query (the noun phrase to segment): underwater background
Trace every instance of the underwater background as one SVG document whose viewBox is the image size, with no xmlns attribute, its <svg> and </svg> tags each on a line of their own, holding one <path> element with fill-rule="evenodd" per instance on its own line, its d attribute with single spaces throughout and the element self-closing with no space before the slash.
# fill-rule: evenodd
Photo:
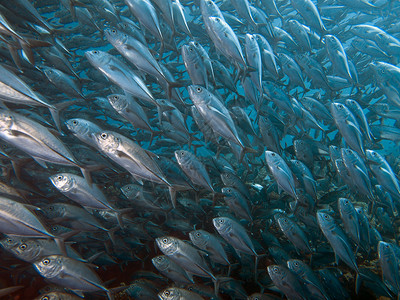
<svg viewBox="0 0 400 300">
<path fill-rule="evenodd" d="M 0 0 L 0 297 L 7 299 L 336 299 L 397 299 L 400 294 L 400 248 L 398 244 L 400 197 L 398 146 L 400 139 L 400 2 L 396 0 L 14 0 Z"/>
</svg>

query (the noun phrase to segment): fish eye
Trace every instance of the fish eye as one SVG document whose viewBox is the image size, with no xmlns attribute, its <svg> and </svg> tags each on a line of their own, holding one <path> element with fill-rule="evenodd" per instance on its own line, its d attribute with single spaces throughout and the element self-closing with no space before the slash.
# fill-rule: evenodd
<svg viewBox="0 0 400 300">
<path fill-rule="evenodd" d="M 165 238 L 161 241 L 165 244 L 169 241 L 167 240 L 169 239 Z"/>
<path fill-rule="evenodd" d="M 377 153 L 376 152 L 372 152 L 372 155 L 376 157 L 377 155 Z"/>
<path fill-rule="evenodd" d="M 201 235 L 198 231 L 196 234 L 196 237 L 201 237 Z"/>
<path fill-rule="evenodd" d="M 111 30 L 112 33 L 116 33 L 116 30 L 112 29 L 114 30 Z"/>
<path fill-rule="evenodd" d="M 96 54 L 100 53 L 96 50 L 95 50 L 91 53 Z"/>
<path fill-rule="evenodd" d="M 189 47 L 189 51 L 192 52 L 193 52 L 193 48 L 191 47 Z"/>
<path fill-rule="evenodd" d="M 58 226 L 53 226 L 52 229 L 52 231 L 57 231 L 58 230 Z"/>
<path fill-rule="evenodd" d="M 108 135 L 106 134 L 108 133 L 102 133 L 101 136 L 102 139 L 106 139 Z"/>
<path fill-rule="evenodd" d="M 164 293 L 165 296 L 169 296 L 170 294 L 170 293 L 167 289 Z"/>
<path fill-rule="evenodd" d="M 73 120 L 72 123 L 73 125 L 77 125 L 79 123 L 75 120 Z"/>
<path fill-rule="evenodd" d="M 119 96 L 116 95 L 114 96 L 113 97 L 114 100 L 118 100 Z"/>
<path fill-rule="evenodd" d="M 340 104 L 336 106 L 340 109 L 343 109 L 343 105 L 341 104 Z"/>
<path fill-rule="evenodd" d="M 297 267 L 299 267 L 299 263 L 296 261 L 295 263 L 294 261 L 294 266 Z"/>
<path fill-rule="evenodd" d="M 47 296 L 44 296 L 40 299 L 43 300 L 48 300 L 51 299 Z"/>
<path fill-rule="evenodd" d="M 182 155 L 180 156 L 182 156 L 186 155 L 185 154 L 184 150 L 183 152 L 182 150 L 180 154 Z"/>
<path fill-rule="evenodd" d="M 48 209 L 52 211 L 53 209 L 54 211 L 54 206 L 49 206 Z"/>
<path fill-rule="evenodd" d="M 275 156 L 275 153 L 272 153 L 271 156 Z"/>
<path fill-rule="evenodd" d="M 274 273 L 278 273 L 279 271 L 278 267 L 274 267 L 273 270 Z"/>
<path fill-rule="evenodd" d="M 218 18 L 214 19 L 218 22 L 220 22 L 220 19 Z"/>
<path fill-rule="evenodd" d="M 11 244 L 13 240 L 11 238 L 7 238 L 6 242 L 9 244 Z"/>
<path fill-rule="evenodd" d="M 300 165 L 300 162 L 298 161 L 294 162 L 298 165 Z"/>
<path fill-rule="evenodd" d="M 194 42 L 194 45 L 197 46 L 199 45 L 198 42 Z"/>
<path fill-rule="evenodd" d="M 50 259 L 46 259 L 48 258 L 45 259 L 42 261 L 44 265 L 48 265 L 50 263 Z"/>
<path fill-rule="evenodd" d="M 63 179 L 63 177 L 64 176 L 61 175 L 57 176 L 57 180 L 59 180 L 59 181 Z"/>
<path fill-rule="evenodd" d="M 221 225 L 222 223 L 223 225 L 224 221 L 223 219 L 219 219 L 218 221 Z"/>
<path fill-rule="evenodd" d="M 323 216 L 325 220 L 329 220 L 329 216 L 326 214 L 323 215 Z"/>
<path fill-rule="evenodd" d="M 349 204 L 349 201 L 347 200 L 344 201 L 345 204 Z"/>
<path fill-rule="evenodd" d="M 24 243 L 20 245 L 19 248 L 19 249 L 24 250 L 27 248 L 27 245 Z"/>
<path fill-rule="evenodd" d="M 196 89 L 198 93 L 202 92 L 202 88 L 200 87 L 199 87 Z"/>
</svg>

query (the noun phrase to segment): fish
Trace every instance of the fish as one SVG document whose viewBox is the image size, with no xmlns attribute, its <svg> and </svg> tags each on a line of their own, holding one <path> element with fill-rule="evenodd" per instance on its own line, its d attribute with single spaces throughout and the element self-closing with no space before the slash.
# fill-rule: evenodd
<svg viewBox="0 0 400 300">
<path fill-rule="evenodd" d="M 286 163 L 277 153 L 270 151 L 265 151 L 265 155 L 267 164 L 270 171 L 274 177 L 279 187 L 290 195 L 297 200 L 298 197 L 295 186 L 293 177 L 291 171 Z"/>
<path fill-rule="evenodd" d="M 273 282 L 278 288 L 281 291 L 289 298 L 294 299 L 306 299 L 305 295 L 306 295 L 302 284 L 300 281 L 290 270 L 283 266 L 277 265 L 270 265 L 266 268 L 270 277 Z"/>
<path fill-rule="evenodd" d="M 41 276 L 54 283 L 59 283 L 73 289 L 81 291 L 90 292 L 101 291 L 106 292 L 109 299 L 113 299 L 112 292 L 105 287 L 103 285 L 99 277 L 89 266 L 82 262 L 66 257 L 58 255 L 51 255 L 35 262 L 34 266 Z"/>
<path fill-rule="evenodd" d="M 356 272 L 358 277 L 359 271 L 358 266 L 353 252 L 351 248 L 350 243 L 346 235 L 341 228 L 337 226 L 333 218 L 328 214 L 321 211 L 317 211 L 317 217 L 318 223 L 324 235 L 337 255 L 336 260 L 340 259 Z"/>
</svg>

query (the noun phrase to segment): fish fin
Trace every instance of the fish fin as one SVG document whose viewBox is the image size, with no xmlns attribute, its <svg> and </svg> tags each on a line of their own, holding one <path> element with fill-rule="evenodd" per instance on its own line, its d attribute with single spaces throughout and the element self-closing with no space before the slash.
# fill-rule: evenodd
<svg viewBox="0 0 400 300">
<path fill-rule="evenodd" d="M 171 201 L 173 208 L 176 208 L 176 190 L 172 187 L 174 186 L 170 186 L 169 188 L 169 192 L 171 200 Z"/>
<path fill-rule="evenodd" d="M 36 157 L 33 157 L 34 160 L 41 166 L 46 169 L 48 168 L 48 167 L 45 161 Z"/>
<path fill-rule="evenodd" d="M 360 172 L 364 175 L 362 176 L 368 177 L 368 173 L 367 175 L 364 170 L 359 166 L 355 165 L 355 168 Z"/>
<path fill-rule="evenodd" d="M 346 120 L 346 124 L 350 126 L 356 130 L 361 136 L 362 134 L 358 126 L 352 122 L 348 120 Z"/>
</svg>

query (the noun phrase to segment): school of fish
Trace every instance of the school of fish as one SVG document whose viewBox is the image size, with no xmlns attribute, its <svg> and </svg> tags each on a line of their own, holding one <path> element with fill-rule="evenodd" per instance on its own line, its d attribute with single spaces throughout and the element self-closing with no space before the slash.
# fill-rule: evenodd
<svg viewBox="0 0 400 300">
<path fill-rule="evenodd" d="M 399 244 L 400 190 L 400 1 L 394 0 L 0 0 L 0 234 L 1 268 L 0 297 L 11 299 L 71 300 L 76 299 L 283 299 L 337 300 L 346 299 L 400 299 L 400 248 Z"/>
</svg>

